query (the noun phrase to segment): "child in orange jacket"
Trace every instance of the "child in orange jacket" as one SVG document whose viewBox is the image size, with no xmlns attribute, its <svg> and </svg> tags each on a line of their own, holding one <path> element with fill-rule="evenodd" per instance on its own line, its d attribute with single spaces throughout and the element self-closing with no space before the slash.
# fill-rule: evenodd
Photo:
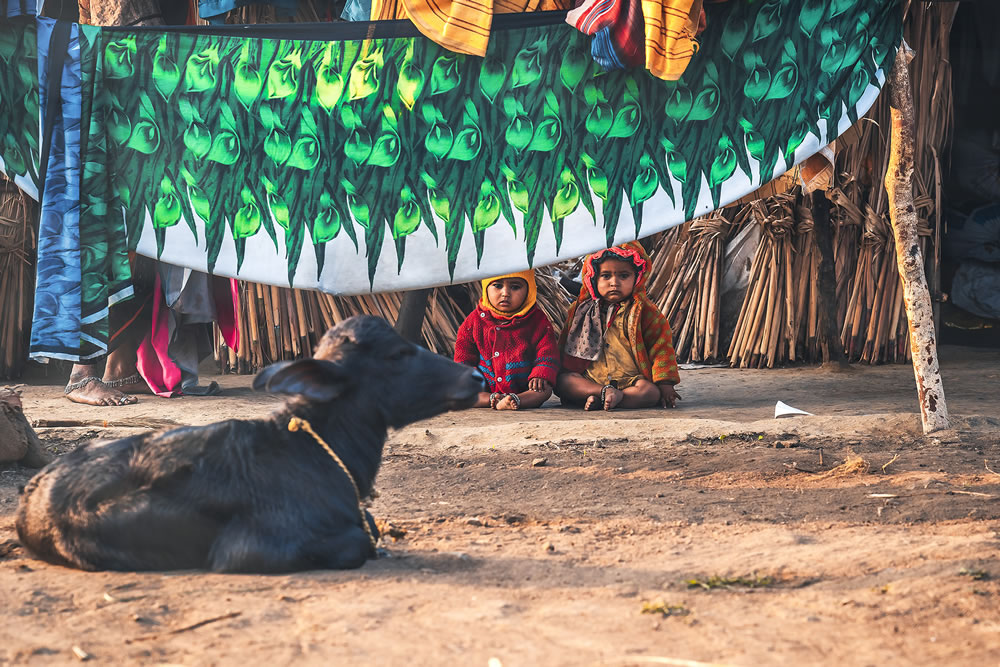
<svg viewBox="0 0 1000 667">
<path fill-rule="evenodd" d="M 583 284 L 579 298 L 570 308 L 566 322 L 559 339 L 563 370 L 557 379 L 556 392 L 563 401 L 583 406 L 585 410 L 622 408 L 673 407 L 680 398 L 674 387 L 680 380 L 668 322 L 646 295 L 645 286 L 650 266 L 649 258 L 638 242 L 629 243 L 590 255 L 584 261 Z"/>
</svg>

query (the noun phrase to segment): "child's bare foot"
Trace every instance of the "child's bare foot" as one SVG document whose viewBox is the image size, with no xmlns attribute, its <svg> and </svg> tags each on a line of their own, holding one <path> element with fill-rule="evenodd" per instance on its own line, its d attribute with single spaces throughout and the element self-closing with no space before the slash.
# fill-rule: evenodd
<svg viewBox="0 0 1000 667">
<path fill-rule="evenodd" d="M 507 394 L 496 403 L 495 408 L 497 410 L 519 410 L 519 404 L 512 394 Z"/>
<path fill-rule="evenodd" d="M 93 376 L 74 381 L 67 385 L 66 398 L 72 402 L 97 406 L 119 406 L 137 403 L 138 399 L 134 396 L 127 394 L 108 386 L 98 378 Z"/>
<path fill-rule="evenodd" d="M 603 410 L 608 411 L 616 407 L 623 400 L 624 396 L 623 391 L 614 387 L 608 386 L 601 391 L 604 396 Z"/>
<path fill-rule="evenodd" d="M 594 395 L 588 396 L 586 401 L 584 405 L 584 410 L 587 411 L 595 410 L 600 408 L 600 394 L 596 394 Z"/>
</svg>

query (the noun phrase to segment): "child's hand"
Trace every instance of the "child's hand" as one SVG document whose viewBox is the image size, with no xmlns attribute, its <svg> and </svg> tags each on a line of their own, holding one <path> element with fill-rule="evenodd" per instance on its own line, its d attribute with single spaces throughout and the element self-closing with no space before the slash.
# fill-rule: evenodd
<svg viewBox="0 0 1000 667">
<path fill-rule="evenodd" d="M 549 382 L 541 378 L 530 378 L 528 384 L 528 389 L 535 392 L 542 392 L 550 390 L 552 386 Z"/>
<path fill-rule="evenodd" d="M 661 396 L 661 405 L 665 408 L 675 408 L 677 400 L 682 400 L 682 398 L 675 390 L 674 386 L 669 384 L 662 384 L 658 386 Z"/>
</svg>

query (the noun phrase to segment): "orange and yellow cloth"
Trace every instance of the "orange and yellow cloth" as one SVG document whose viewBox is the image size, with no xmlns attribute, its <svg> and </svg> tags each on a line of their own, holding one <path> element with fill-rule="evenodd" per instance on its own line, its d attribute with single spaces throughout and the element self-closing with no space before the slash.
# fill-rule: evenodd
<svg viewBox="0 0 1000 667">
<path fill-rule="evenodd" d="M 573 0 L 372 0 L 371 21 L 401 19 L 410 20 L 423 35 L 453 52 L 481 56 L 485 56 L 491 29 L 493 15 L 571 9 Z"/>
<path fill-rule="evenodd" d="M 372 21 L 400 19 L 410 20 L 425 36 L 453 52 L 485 57 L 494 15 L 571 9 L 566 21 L 597 40 L 598 50 L 615 48 L 634 52 L 620 66 L 643 66 L 656 76 L 666 80 L 678 80 L 698 47 L 696 38 L 702 13 L 702 0 L 586 0 L 573 10 L 574 0 L 373 0 L 370 17 Z"/>
<path fill-rule="evenodd" d="M 585 34 L 593 36 L 592 52 L 596 61 L 606 69 L 616 69 L 630 67 L 644 67 L 657 77 L 666 80 L 678 80 L 698 47 L 695 37 L 701 25 L 702 0 L 584 0 L 568 14 L 565 21 Z"/>
</svg>

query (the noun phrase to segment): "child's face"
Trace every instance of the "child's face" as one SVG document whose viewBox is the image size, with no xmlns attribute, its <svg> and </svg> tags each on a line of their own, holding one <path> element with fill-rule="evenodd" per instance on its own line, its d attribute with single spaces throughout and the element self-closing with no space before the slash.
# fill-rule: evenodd
<svg viewBox="0 0 1000 667">
<path fill-rule="evenodd" d="M 599 265 L 597 273 L 597 291 L 602 300 L 611 303 L 617 303 L 628 300 L 632 296 L 635 286 L 637 276 L 634 264 L 627 261 L 615 259 L 606 259 Z"/>
<path fill-rule="evenodd" d="M 521 309 L 527 297 L 528 291 L 526 281 L 520 278 L 507 278 L 490 282 L 487 287 L 487 297 L 491 305 L 500 312 L 507 313 L 516 313 Z"/>
</svg>

